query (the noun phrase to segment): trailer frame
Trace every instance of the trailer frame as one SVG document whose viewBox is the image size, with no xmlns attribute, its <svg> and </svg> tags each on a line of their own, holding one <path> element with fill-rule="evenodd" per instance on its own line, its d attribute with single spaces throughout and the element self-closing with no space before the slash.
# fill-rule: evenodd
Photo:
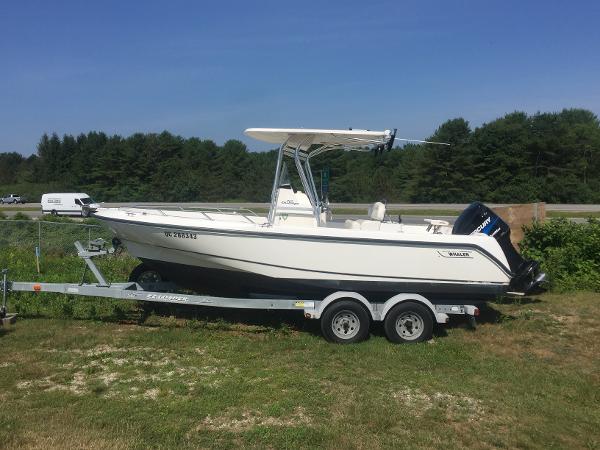
<svg viewBox="0 0 600 450">
<path fill-rule="evenodd" d="M 74 242 L 78 255 L 85 263 L 81 281 L 77 283 L 54 283 L 23 281 L 9 281 L 8 276 L 8 269 L 3 269 L 2 288 L 3 303 L 0 309 L 0 317 L 3 323 L 14 323 L 17 314 L 8 314 L 6 309 L 7 299 L 11 292 L 56 293 L 87 297 L 102 297 L 123 300 L 238 309 L 273 310 L 289 310 L 302 311 L 306 319 L 320 319 L 330 306 L 341 300 L 351 300 L 365 309 L 371 321 L 385 321 L 388 314 L 395 306 L 404 302 L 416 303 L 426 307 L 434 321 L 439 324 L 448 323 L 450 315 L 467 315 L 471 325 L 475 326 L 475 316 L 479 315 L 479 309 L 474 305 L 433 303 L 422 295 L 411 293 L 399 293 L 384 302 L 371 302 L 358 292 L 337 291 L 322 299 L 312 299 L 308 300 L 292 297 L 241 298 L 181 293 L 167 291 L 174 286 L 169 283 L 151 283 L 151 289 L 134 281 L 110 283 L 95 264 L 93 258 L 109 256 L 115 252 L 115 248 L 106 248 L 106 242 L 100 238 L 89 242 L 87 249 L 78 241 Z M 85 283 L 85 277 L 88 270 L 96 278 L 96 283 Z"/>
</svg>

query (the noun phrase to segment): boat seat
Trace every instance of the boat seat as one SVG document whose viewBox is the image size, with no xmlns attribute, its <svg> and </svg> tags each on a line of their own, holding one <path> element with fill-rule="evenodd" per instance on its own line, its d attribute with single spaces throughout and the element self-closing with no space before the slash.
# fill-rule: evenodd
<svg viewBox="0 0 600 450">
<path fill-rule="evenodd" d="M 368 213 L 369 219 L 377 221 L 383 221 L 385 217 L 386 210 L 386 206 L 384 203 L 380 202 L 376 202 L 369 208 Z"/>
<path fill-rule="evenodd" d="M 347 219 L 344 224 L 344 228 L 351 229 L 370 230 L 379 231 L 382 222 L 377 220 L 363 219 L 351 220 L 353 219 Z"/>
<path fill-rule="evenodd" d="M 344 223 L 344 228 L 351 229 L 360 229 L 360 223 L 358 223 L 358 220 L 348 219 L 346 219 Z"/>
<path fill-rule="evenodd" d="M 368 230 L 378 231 L 385 216 L 386 206 L 381 202 L 376 202 L 369 207 L 368 214 L 369 219 L 359 219 L 355 220 L 349 219 L 345 221 L 345 228 L 351 229 L 355 229 Z"/>
</svg>

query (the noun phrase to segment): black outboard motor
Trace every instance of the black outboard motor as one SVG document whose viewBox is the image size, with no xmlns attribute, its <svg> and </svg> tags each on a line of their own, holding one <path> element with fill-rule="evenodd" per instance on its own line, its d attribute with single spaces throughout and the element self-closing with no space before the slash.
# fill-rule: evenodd
<svg viewBox="0 0 600 450">
<path fill-rule="evenodd" d="M 463 211 L 454 224 L 452 234 L 463 235 L 468 235 L 478 232 L 483 233 L 495 238 L 500 245 L 506 257 L 513 276 L 510 286 L 510 290 L 527 294 L 539 293 L 544 290 L 542 285 L 545 280 L 545 274 L 540 272 L 539 263 L 535 261 L 527 261 L 517 252 L 510 240 L 510 227 L 488 207 L 479 202 L 474 202 Z"/>
</svg>

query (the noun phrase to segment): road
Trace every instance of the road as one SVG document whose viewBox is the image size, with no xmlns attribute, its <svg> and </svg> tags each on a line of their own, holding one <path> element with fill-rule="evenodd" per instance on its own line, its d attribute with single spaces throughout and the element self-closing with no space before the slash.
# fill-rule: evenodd
<svg viewBox="0 0 600 450">
<path fill-rule="evenodd" d="M 409 204 L 391 203 L 387 205 L 387 210 L 401 210 L 405 211 L 416 210 L 442 210 L 447 211 L 456 210 L 456 215 L 414 214 L 402 214 L 402 221 L 406 224 L 423 224 L 423 218 L 429 218 L 443 220 L 453 223 L 458 215 L 469 204 Z M 231 208 L 268 209 L 269 203 L 208 203 L 194 202 L 190 203 L 142 202 L 126 202 L 118 203 L 108 202 L 103 205 L 109 207 L 116 207 L 140 205 L 150 206 L 208 208 Z M 371 204 L 335 203 L 331 205 L 335 218 L 341 219 L 352 218 L 366 218 L 366 211 Z M 30 209 L 35 208 L 35 210 L 20 211 L 32 218 L 41 218 L 41 205 L 37 203 L 29 203 L 24 205 L 1 205 L 0 209 L 6 216 L 11 217 L 24 208 Z M 574 204 L 546 204 L 546 211 L 583 212 L 600 212 L 600 205 Z M 335 214 L 335 211 L 343 209 L 364 210 L 365 214 Z M 487 204 L 491 207 L 506 206 L 506 204 Z M 586 220 L 577 218 L 572 220 L 580 223 Z"/>
</svg>

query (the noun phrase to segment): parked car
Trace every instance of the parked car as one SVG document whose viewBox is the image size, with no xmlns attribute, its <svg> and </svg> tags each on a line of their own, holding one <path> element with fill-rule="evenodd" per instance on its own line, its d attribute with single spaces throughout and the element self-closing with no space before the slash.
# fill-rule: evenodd
<svg viewBox="0 0 600 450">
<path fill-rule="evenodd" d="M 17 194 L 8 194 L 0 198 L 0 204 L 8 204 L 25 203 L 25 199 L 20 196 Z"/>
<path fill-rule="evenodd" d="M 90 196 L 84 193 L 48 193 L 42 195 L 41 204 L 42 214 L 63 215 L 74 215 L 86 217 L 98 208 L 99 204 L 95 203 Z"/>
</svg>

